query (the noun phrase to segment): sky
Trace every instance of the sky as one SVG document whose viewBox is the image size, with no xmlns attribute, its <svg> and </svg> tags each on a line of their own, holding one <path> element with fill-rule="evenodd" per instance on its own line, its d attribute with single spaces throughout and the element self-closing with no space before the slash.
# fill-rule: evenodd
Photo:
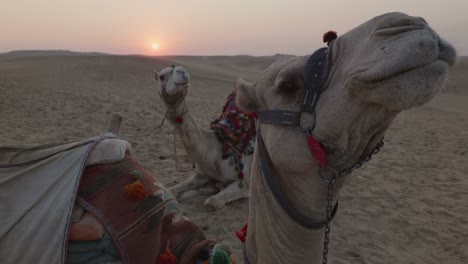
<svg viewBox="0 0 468 264">
<path fill-rule="evenodd" d="M 169 55 L 236 55 L 243 54 L 260 56 L 278 54 L 306 55 L 322 46 L 321 38 L 325 31 L 334 30 L 341 34 L 378 15 L 389 12 L 398 11 L 411 15 L 424 17 L 431 27 L 456 47 L 459 55 L 468 55 L 468 0 L 344 0 L 340 1 L 328 0 L 319 1 L 307 0 L 132 0 L 0 0 L 0 53 L 15 50 L 68 50 L 86 52 L 102 52 L 116 54 Z M 159 49 L 152 49 L 153 44 L 157 44 Z"/>
</svg>

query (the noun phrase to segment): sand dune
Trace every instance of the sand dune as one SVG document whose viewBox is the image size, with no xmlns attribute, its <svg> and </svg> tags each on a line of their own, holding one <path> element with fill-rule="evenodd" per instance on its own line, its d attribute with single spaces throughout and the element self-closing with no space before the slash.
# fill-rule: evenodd
<svg viewBox="0 0 468 264">
<path fill-rule="evenodd" d="M 191 113 L 198 122 L 207 126 L 219 113 L 226 97 L 231 90 L 237 77 L 243 77 L 251 81 L 278 57 L 223 56 L 207 57 L 186 56 L 166 57 L 118 56 L 64 52 L 38 53 L 14 52 L 0 55 L 0 144 L 34 144 L 94 136 L 101 133 L 111 112 L 119 112 L 125 117 L 119 136 L 131 142 L 140 161 L 166 185 L 170 186 L 190 176 L 193 170 L 180 142 L 176 139 L 178 157 L 182 168 L 175 170 L 173 154 L 173 128 L 167 123 L 145 143 L 141 144 L 161 122 L 165 109 L 157 94 L 152 71 L 173 64 L 186 66 L 193 76 L 192 86 L 187 97 Z M 468 263 L 468 103 L 468 57 L 461 57 L 450 77 L 451 83 L 447 91 L 426 106 L 405 112 L 398 116 L 386 136 L 386 147 L 372 161 L 356 172 L 352 181 L 341 193 L 340 209 L 332 226 L 330 263 Z M 233 234 L 246 223 L 248 211 L 247 201 L 235 202 L 214 213 L 205 213 L 203 207 L 204 196 L 182 204 L 185 214 L 201 225 L 208 235 L 231 242 L 239 257 L 241 246 Z"/>
</svg>

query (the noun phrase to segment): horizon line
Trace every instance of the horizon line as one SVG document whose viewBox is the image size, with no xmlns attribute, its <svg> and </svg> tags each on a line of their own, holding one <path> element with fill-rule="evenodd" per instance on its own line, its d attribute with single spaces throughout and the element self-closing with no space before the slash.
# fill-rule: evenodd
<svg viewBox="0 0 468 264">
<path fill-rule="evenodd" d="M 241 56 L 260 57 L 283 56 L 306 56 L 311 54 L 305 54 L 301 55 L 293 54 L 278 53 L 267 55 L 262 55 L 240 54 L 230 54 L 232 55 L 226 54 L 178 54 L 156 55 L 152 55 L 133 53 L 126 53 L 122 54 L 116 53 L 111 53 L 99 51 L 82 51 L 63 49 L 22 49 L 18 50 L 0 51 L 0 55 L 5 55 L 10 53 L 33 52 L 61 52 L 91 54 L 95 53 L 95 54 L 115 56 L 131 56 L 154 57 L 163 57 L 186 56 L 201 57 L 206 56 L 210 57 L 221 56 Z M 467 57 L 468 54 L 457 54 L 457 57 Z"/>
<path fill-rule="evenodd" d="M 61 53 L 59 52 L 67 53 L 98 54 L 104 55 L 119 56 L 134 56 L 155 57 L 160 57 L 183 56 L 195 56 L 199 57 L 206 56 L 243 56 L 258 57 L 281 56 L 305 56 L 310 54 L 299 55 L 293 54 L 278 53 L 267 55 L 262 55 L 240 54 L 175 54 L 155 55 L 132 53 L 113 53 L 98 51 L 83 51 L 64 49 L 21 49 L 19 50 L 12 50 L 4 51 L 0 52 L 0 55 L 3 55 L 13 53 L 18 53 L 25 52 L 23 53 L 31 52 L 29 53 L 38 52 L 36 53 L 43 52 L 54 52 Z"/>
</svg>

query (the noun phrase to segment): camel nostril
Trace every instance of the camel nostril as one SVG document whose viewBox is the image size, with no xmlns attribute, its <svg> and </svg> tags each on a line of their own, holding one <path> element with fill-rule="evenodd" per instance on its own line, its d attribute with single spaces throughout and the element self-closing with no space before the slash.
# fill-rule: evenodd
<svg viewBox="0 0 468 264">
<path fill-rule="evenodd" d="M 450 65 L 448 66 L 453 66 L 456 62 L 457 56 L 455 48 L 443 39 L 440 39 L 438 43 L 438 49 L 439 53 L 437 58 L 440 60 L 447 62 Z"/>
<path fill-rule="evenodd" d="M 418 19 L 424 23 L 424 24 L 428 25 L 427 21 L 423 18 L 421 17 L 417 17 L 417 19 Z"/>
</svg>

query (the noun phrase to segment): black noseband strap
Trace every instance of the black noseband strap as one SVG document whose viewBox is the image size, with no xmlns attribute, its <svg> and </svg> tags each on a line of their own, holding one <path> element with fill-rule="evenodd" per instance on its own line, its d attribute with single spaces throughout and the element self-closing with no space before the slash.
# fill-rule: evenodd
<svg viewBox="0 0 468 264">
<path fill-rule="evenodd" d="M 269 110 L 265 111 L 261 111 L 257 112 L 258 118 L 262 124 L 273 124 L 294 127 L 299 127 L 300 125 L 300 119 L 301 113 L 299 112 L 286 111 L 278 110 Z"/>
</svg>

